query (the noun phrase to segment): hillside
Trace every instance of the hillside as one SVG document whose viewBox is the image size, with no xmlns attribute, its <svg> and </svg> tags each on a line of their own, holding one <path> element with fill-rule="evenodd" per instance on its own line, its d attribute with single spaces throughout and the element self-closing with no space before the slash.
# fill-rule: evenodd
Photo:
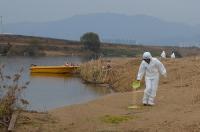
<svg viewBox="0 0 200 132">
<path fill-rule="evenodd" d="M 33 55 L 29 53 L 33 51 L 34 51 L 36 56 L 57 56 L 62 55 L 60 56 L 67 55 L 73 55 L 71 54 L 79 55 L 80 52 L 81 54 L 81 44 L 77 41 L 72 41 L 60 39 L 47 38 L 41 37 L 28 36 L 20 35 L 0 35 L 0 48 L 1 46 L 0 54 L 4 55 L 15 56 L 31 56 Z"/>
<path fill-rule="evenodd" d="M 65 19 L 57 21 L 48 22 L 42 23 L 23 23 L 9 24 L 5 25 L 5 31 L 9 33 L 28 35 L 32 36 L 33 35 L 38 36 L 58 38 L 65 39 L 78 40 L 83 33 L 88 32 L 95 32 L 99 34 L 101 39 L 107 41 L 111 42 L 112 41 L 116 42 L 118 40 L 120 43 L 120 40 L 130 44 L 135 41 L 138 43 L 141 43 L 145 45 L 151 44 L 162 45 L 178 45 L 183 42 L 187 43 L 188 45 L 195 42 L 199 43 L 200 39 L 199 38 L 200 35 L 199 26 L 192 26 L 180 23 L 175 23 L 166 21 L 155 17 L 144 15 L 127 16 L 127 15 L 108 13 L 96 13 L 98 14 L 79 15 L 75 16 Z"/>
<path fill-rule="evenodd" d="M 83 50 L 83 48 L 82 44 L 78 41 L 59 39 L 40 37 L 29 36 L 19 35 L 9 35 L 1 34 L 0 37 L 0 54 L 2 55 L 15 56 L 64 56 L 71 55 L 82 56 L 86 56 L 90 54 L 90 52 Z M 150 51 L 155 56 L 159 56 L 163 49 L 167 52 L 168 56 L 170 55 L 172 51 L 176 51 L 182 55 L 180 56 L 188 56 L 200 54 L 200 50 L 199 48 L 191 47 L 186 48 L 182 47 L 166 46 L 156 46 L 134 45 L 114 44 L 108 43 L 102 43 L 101 50 L 101 56 L 107 57 L 112 56 L 123 56 L 132 57 L 140 55 L 145 51 Z"/>
</svg>

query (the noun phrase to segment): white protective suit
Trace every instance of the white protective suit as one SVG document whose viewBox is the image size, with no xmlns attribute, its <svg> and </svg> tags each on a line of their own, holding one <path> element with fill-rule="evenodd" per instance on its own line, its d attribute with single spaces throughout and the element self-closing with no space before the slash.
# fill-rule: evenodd
<svg viewBox="0 0 200 132">
<path fill-rule="evenodd" d="M 166 58 L 166 54 L 165 51 L 162 51 L 161 56 L 161 58 Z"/>
<path fill-rule="evenodd" d="M 173 52 L 171 55 L 172 60 L 173 59 L 175 59 L 175 54 Z"/>
<path fill-rule="evenodd" d="M 140 65 L 138 73 L 137 80 L 142 80 L 142 79 L 145 73 L 145 81 L 146 87 L 144 91 L 143 104 L 155 105 L 154 104 L 154 99 L 156 96 L 156 92 L 158 87 L 159 79 L 159 74 L 166 76 L 166 70 L 164 66 L 157 58 L 153 58 L 149 52 L 145 52 L 143 56 L 143 59 L 148 58 L 150 58 L 150 62 L 149 64 L 143 60 Z"/>
</svg>

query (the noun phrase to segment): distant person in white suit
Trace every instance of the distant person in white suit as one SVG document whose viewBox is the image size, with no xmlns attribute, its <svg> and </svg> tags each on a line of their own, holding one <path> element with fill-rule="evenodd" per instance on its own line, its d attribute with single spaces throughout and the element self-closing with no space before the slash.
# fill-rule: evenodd
<svg viewBox="0 0 200 132">
<path fill-rule="evenodd" d="M 161 55 L 162 56 L 160 57 L 165 59 L 166 58 L 166 54 L 165 51 L 162 51 Z"/>
<path fill-rule="evenodd" d="M 172 52 L 171 57 L 173 59 L 175 59 L 176 58 L 174 52 Z"/>
</svg>

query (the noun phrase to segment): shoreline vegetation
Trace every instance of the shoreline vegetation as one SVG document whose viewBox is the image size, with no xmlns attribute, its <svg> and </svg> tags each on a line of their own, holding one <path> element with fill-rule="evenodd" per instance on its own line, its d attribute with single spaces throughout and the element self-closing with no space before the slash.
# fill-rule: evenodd
<svg viewBox="0 0 200 132">
<path fill-rule="evenodd" d="M 128 59 L 120 58 L 106 59 L 100 58 L 100 59 L 87 62 L 81 65 L 80 70 L 80 75 L 83 80 L 87 83 L 99 84 L 101 85 L 102 84 L 116 92 L 124 92 L 131 91 L 131 84 L 135 76 L 136 72 L 138 69 L 137 67 L 140 63 L 140 59 L 136 58 L 135 59 L 127 58 Z"/>
<path fill-rule="evenodd" d="M 26 108 L 26 106 L 30 103 L 25 99 L 24 99 L 22 95 L 24 90 L 26 89 L 29 84 L 29 82 L 22 82 L 21 76 L 23 71 L 23 69 L 21 69 L 16 73 L 12 76 L 5 74 L 4 71 L 5 65 L 0 65 L 0 129 L 1 131 L 1 127 L 5 131 L 9 130 L 13 130 L 16 120 L 20 112 L 21 114 L 22 110 Z"/>
</svg>

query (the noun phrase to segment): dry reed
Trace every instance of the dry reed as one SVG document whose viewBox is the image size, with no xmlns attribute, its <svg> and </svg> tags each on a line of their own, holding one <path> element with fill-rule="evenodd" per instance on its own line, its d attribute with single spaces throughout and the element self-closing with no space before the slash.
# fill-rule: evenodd
<svg viewBox="0 0 200 132">
<path fill-rule="evenodd" d="M 107 59 L 103 59 L 93 60 L 82 65 L 81 64 L 80 72 L 82 79 L 87 82 L 91 83 L 102 84 L 106 84 L 115 91 L 119 91 L 122 92 L 127 91 L 131 91 L 131 83 L 135 78 L 136 70 L 137 72 L 140 61 L 137 59 L 121 59 L 117 58 L 119 59 L 112 59 L 112 61 Z"/>
<path fill-rule="evenodd" d="M 28 105 L 28 101 L 22 98 L 22 94 L 24 90 L 25 89 L 26 89 L 29 82 L 27 82 L 23 84 L 21 80 L 21 75 L 23 71 L 23 69 L 22 69 L 17 73 L 12 76 L 6 75 L 3 73 L 5 65 L 1 65 L 0 68 L 0 122 L 1 126 L 6 127 L 8 127 L 9 123 L 11 119 L 12 113 L 15 111 L 19 111 L 23 109 Z"/>
</svg>

